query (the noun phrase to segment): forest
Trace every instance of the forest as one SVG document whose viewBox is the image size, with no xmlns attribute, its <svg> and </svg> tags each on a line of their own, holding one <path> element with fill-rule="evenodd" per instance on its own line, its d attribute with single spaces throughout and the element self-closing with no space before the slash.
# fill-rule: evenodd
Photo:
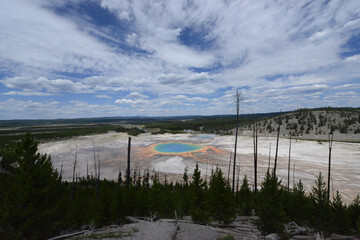
<svg viewBox="0 0 360 240">
<path fill-rule="evenodd" d="M 306 193 L 300 180 L 293 189 L 286 188 L 276 176 L 274 171 L 269 170 L 266 175 L 259 191 L 253 192 L 250 188 L 246 176 L 233 192 L 227 179 L 219 168 L 213 169 L 209 181 L 203 179 L 197 165 L 192 174 L 185 168 L 182 182 L 159 181 L 158 173 L 148 170 L 141 173 L 135 169 L 131 171 L 128 183 L 125 176 L 119 174 L 117 182 L 100 178 L 100 165 L 96 175 L 83 178 L 74 178 L 72 182 L 62 181 L 61 174 L 52 166 L 51 156 L 37 153 L 38 143 L 29 133 L 19 141 L 2 148 L 0 154 L 1 163 L 0 186 L 0 239 L 46 239 L 60 233 L 69 232 L 87 226 L 94 226 L 99 227 L 111 224 L 126 224 L 126 216 L 147 216 L 151 213 L 160 218 L 175 218 L 175 213 L 179 218 L 190 215 L 193 221 L 200 224 L 206 224 L 213 220 L 227 225 L 232 222 L 236 215 L 256 215 L 260 218 L 257 224 L 262 234 L 277 233 L 283 238 L 288 238 L 284 229 L 284 224 L 291 221 L 308 226 L 326 234 L 335 233 L 351 235 L 360 234 L 360 196 L 356 197 L 351 204 L 345 206 L 340 195 L 337 191 L 331 199 L 328 195 L 327 187 L 323 177 L 320 173 L 309 195 Z"/>
</svg>

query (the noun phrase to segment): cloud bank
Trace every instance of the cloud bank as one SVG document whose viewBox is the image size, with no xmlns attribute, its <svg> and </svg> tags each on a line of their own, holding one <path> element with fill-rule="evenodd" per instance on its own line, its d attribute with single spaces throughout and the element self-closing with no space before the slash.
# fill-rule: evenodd
<svg viewBox="0 0 360 240">
<path fill-rule="evenodd" d="M 151 1 L 69 0 L 58 2 L 42 0 L 29 1 L 21 0 L 5 0 L 0 2 L 0 119 L 27 118 L 85 117 L 108 116 L 131 116 L 135 115 L 158 116 L 201 114 L 234 114 L 234 93 L 238 88 L 244 97 L 243 113 L 288 110 L 304 107 L 337 106 L 359 107 L 360 97 L 360 2 L 356 0 L 342 1 L 333 0 L 327 1 L 229 1 L 217 0 L 205 3 L 201 1 Z"/>
</svg>

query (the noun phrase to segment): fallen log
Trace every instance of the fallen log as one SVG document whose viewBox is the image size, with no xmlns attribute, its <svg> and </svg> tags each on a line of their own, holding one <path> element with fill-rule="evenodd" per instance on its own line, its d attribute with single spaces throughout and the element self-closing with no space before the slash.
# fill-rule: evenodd
<svg viewBox="0 0 360 240">
<path fill-rule="evenodd" d="M 85 233 L 90 232 L 89 230 L 85 230 L 83 231 L 72 233 L 66 234 L 52 238 L 48 239 L 49 240 L 59 240 L 67 238 L 76 236 L 81 235 Z"/>
</svg>

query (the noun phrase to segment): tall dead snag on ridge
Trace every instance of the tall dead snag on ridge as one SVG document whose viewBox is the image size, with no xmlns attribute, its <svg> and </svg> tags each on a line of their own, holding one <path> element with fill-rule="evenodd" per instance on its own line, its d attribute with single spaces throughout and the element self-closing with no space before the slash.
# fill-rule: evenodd
<svg viewBox="0 0 360 240">
<path fill-rule="evenodd" d="M 240 165 L 241 164 L 237 165 L 237 178 L 236 193 L 236 203 L 238 203 L 238 198 L 239 188 L 239 184 L 240 176 L 239 178 L 240 172 Z"/>
<path fill-rule="evenodd" d="M 290 169 L 291 153 L 291 138 L 292 140 L 291 135 L 291 131 L 289 135 L 290 135 L 289 149 L 289 153 L 288 166 L 288 180 L 287 187 L 289 193 L 290 179 Z"/>
<path fill-rule="evenodd" d="M 327 196 L 329 202 L 330 199 L 330 187 L 331 171 L 331 153 L 333 141 L 333 132 L 330 132 L 329 135 L 329 155 L 328 176 L 328 183 Z"/>
<path fill-rule="evenodd" d="M 63 162 L 62 160 L 60 171 L 60 176 L 62 179 L 62 174 L 63 166 Z"/>
<path fill-rule="evenodd" d="M 279 142 L 280 126 L 280 121 L 282 120 L 278 120 L 277 136 L 276 149 L 275 156 L 274 171 L 274 176 L 276 176 L 277 158 L 278 156 L 278 146 Z"/>
<path fill-rule="evenodd" d="M 231 167 L 232 155 L 233 154 L 231 150 L 229 163 L 228 174 L 228 181 L 230 185 L 230 179 L 229 181 Z"/>
<path fill-rule="evenodd" d="M 235 97 L 236 103 L 236 110 L 237 114 L 236 121 L 236 127 L 235 144 L 234 156 L 233 167 L 233 172 L 232 191 L 234 195 L 235 187 L 235 176 L 236 164 L 237 146 L 238 133 L 239 121 L 240 102 L 241 98 L 241 94 L 237 88 Z"/>
<path fill-rule="evenodd" d="M 128 153 L 127 166 L 127 170 L 126 185 L 127 189 L 129 188 L 130 178 L 130 157 L 131 141 L 131 137 L 129 137 L 128 142 Z"/>
<path fill-rule="evenodd" d="M 73 171 L 72 186 L 72 194 L 71 198 L 72 200 L 74 199 L 75 189 L 75 175 L 77 160 L 77 148 L 76 146 L 75 157 L 75 158 L 73 166 Z"/>
<path fill-rule="evenodd" d="M 97 171 L 96 156 L 96 152 L 94 140 L 93 141 L 93 148 L 94 162 L 95 174 L 94 172 L 95 175 L 95 179 L 97 176 Z"/>
<path fill-rule="evenodd" d="M 257 190 L 257 160 L 258 142 L 258 133 L 257 124 L 255 120 L 255 123 L 253 125 L 253 136 L 254 154 L 254 193 L 256 196 Z"/>
<path fill-rule="evenodd" d="M 99 182 L 100 176 L 100 158 L 98 153 L 98 169 L 97 174 L 98 172 L 97 178 Z"/>
<path fill-rule="evenodd" d="M 206 184 L 207 183 L 207 179 L 208 165 L 208 160 L 207 158 L 206 168 L 205 179 Z M 175 210 L 175 212 L 176 212 L 176 211 Z"/>
<path fill-rule="evenodd" d="M 269 149 L 269 154 L 268 163 L 268 167 L 267 172 L 271 171 L 270 170 L 270 166 L 271 154 L 271 140 L 270 142 L 269 146 L 270 144 Z"/>
</svg>

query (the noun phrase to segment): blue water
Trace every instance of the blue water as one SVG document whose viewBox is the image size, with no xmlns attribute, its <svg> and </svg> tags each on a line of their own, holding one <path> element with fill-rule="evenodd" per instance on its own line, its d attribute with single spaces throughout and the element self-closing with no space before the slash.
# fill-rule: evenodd
<svg viewBox="0 0 360 240">
<path fill-rule="evenodd" d="M 156 151 L 164 153 L 182 153 L 194 151 L 204 148 L 202 146 L 190 144 L 180 143 L 164 143 L 162 144 L 157 144 L 154 149 Z"/>
</svg>

